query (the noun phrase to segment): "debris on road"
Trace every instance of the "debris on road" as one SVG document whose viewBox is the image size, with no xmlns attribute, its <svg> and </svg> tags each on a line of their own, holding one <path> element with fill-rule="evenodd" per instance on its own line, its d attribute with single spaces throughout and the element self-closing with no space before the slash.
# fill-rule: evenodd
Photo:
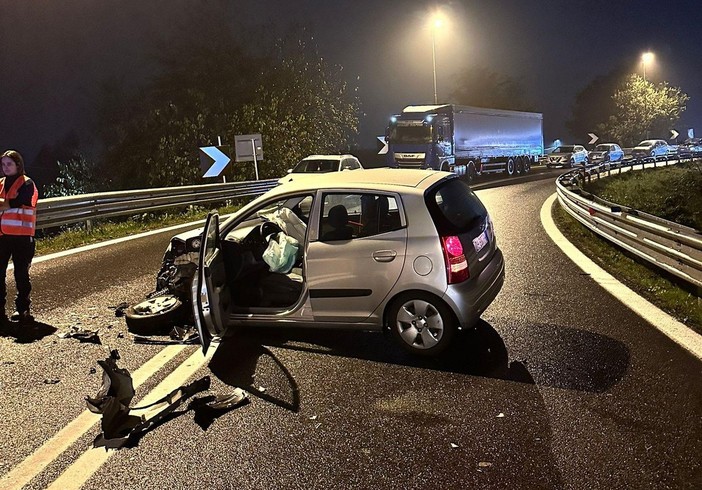
<svg viewBox="0 0 702 490">
<path fill-rule="evenodd" d="M 500 418 L 504 418 L 505 416 L 505 414 L 501 412 L 495 417 Z"/>
<path fill-rule="evenodd" d="M 111 306 L 108 308 L 116 310 L 115 311 L 115 316 L 117 317 L 121 317 L 125 315 L 125 310 L 129 307 L 129 303 L 123 302 L 115 306 Z"/>
<path fill-rule="evenodd" d="M 161 339 L 140 335 L 133 335 L 133 342 L 140 344 L 163 345 L 182 345 L 199 344 L 199 335 L 196 329 L 191 326 L 176 326 L 168 333 L 169 339 Z"/>
<path fill-rule="evenodd" d="M 60 382 L 60 380 L 56 378 L 50 378 L 48 379 L 44 379 L 44 384 L 56 384 Z"/>
<path fill-rule="evenodd" d="M 456 444 L 452 442 L 451 444 L 450 442 L 450 447 L 453 448 L 457 448 L 459 447 L 458 444 Z"/>
<path fill-rule="evenodd" d="M 74 324 L 69 331 L 56 334 L 59 338 L 63 339 L 70 338 L 75 338 L 82 342 L 86 342 L 93 343 L 101 345 L 101 341 L 98 334 L 100 330 L 92 330 L 82 329 Z"/>
<path fill-rule="evenodd" d="M 189 398 L 198 393 L 209 390 L 211 382 L 210 377 L 206 376 L 174 390 L 159 400 L 144 406 L 130 407 L 135 392 L 131 375 L 127 369 L 119 368 L 116 361 L 120 359 L 119 352 L 112 350 L 108 359 L 96 361 L 103 369 L 102 385 L 95 397 L 85 397 L 88 408 L 91 412 L 102 415 L 101 423 L 102 433 L 95 438 L 92 446 L 118 449 L 136 441 L 147 432 L 166 421 L 169 416 L 174 417 L 173 412 Z M 211 395 L 202 399 L 196 399 L 187 407 L 195 409 L 195 422 L 205 429 L 218 417 L 232 409 L 249 401 L 246 392 L 237 388 L 234 392 L 223 395 Z M 181 410 L 178 415 L 186 412 Z"/>
<path fill-rule="evenodd" d="M 233 409 L 243 405 L 249 402 L 248 394 L 240 388 L 236 388 L 233 392 L 227 394 L 211 396 L 195 399 L 189 404 L 188 408 L 195 410 L 195 415 L 194 420 L 203 430 L 207 430 L 212 423 L 218 418 Z"/>
</svg>

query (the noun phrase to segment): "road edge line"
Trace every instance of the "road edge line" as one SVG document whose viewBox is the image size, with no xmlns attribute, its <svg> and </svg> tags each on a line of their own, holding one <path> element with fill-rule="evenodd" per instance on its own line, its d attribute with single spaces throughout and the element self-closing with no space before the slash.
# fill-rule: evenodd
<svg viewBox="0 0 702 490">
<path fill-rule="evenodd" d="M 654 327 L 700 360 L 702 360 L 702 336 L 680 322 L 630 289 L 594 262 L 570 242 L 560 231 L 556 226 L 551 215 L 551 211 L 553 204 L 557 198 L 557 193 L 553 193 L 543 204 L 540 211 L 540 217 L 541 223 L 547 234 L 563 253 L 598 284 L 635 313 Z"/>
</svg>

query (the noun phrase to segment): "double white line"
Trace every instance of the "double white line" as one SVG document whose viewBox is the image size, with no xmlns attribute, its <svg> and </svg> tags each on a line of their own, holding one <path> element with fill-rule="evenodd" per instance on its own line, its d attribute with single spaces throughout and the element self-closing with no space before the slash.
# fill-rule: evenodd
<svg viewBox="0 0 702 490">
<path fill-rule="evenodd" d="M 47 441 L 32 454 L 0 478 L 0 488 L 8 490 L 19 490 L 39 474 L 90 429 L 100 421 L 100 416 L 86 410 L 68 424 Z M 48 488 L 55 489 L 79 489 L 115 451 L 107 451 L 103 448 L 91 448 L 86 451 L 55 480 Z M 210 360 L 216 350 L 217 344 L 212 344 L 208 350 L 207 356 L 203 356 L 199 348 L 141 400 L 139 404 L 153 403 L 182 385 Z M 135 390 L 170 361 L 190 346 L 167 346 L 132 374 L 132 378 Z"/>
</svg>

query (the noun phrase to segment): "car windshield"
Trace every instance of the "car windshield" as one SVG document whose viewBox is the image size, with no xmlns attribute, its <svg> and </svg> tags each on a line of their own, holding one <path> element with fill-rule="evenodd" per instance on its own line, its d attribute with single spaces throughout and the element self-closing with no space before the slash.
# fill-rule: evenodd
<svg viewBox="0 0 702 490">
<path fill-rule="evenodd" d="M 321 172 L 321 173 L 337 171 L 339 166 L 339 160 L 327 159 L 310 159 L 308 160 L 302 160 L 293 168 L 292 173 L 308 173 Z"/>
<path fill-rule="evenodd" d="M 574 146 L 561 146 L 557 148 L 556 147 L 555 153 L 571 153 L 575 151 Z"/>
<path fill-rule="evenodd" d="M 654 142 L 655 141 L 649 140 L 645 140 L 638 144 L 640 145 L 637 146 L 642 146 L 646 147 L 653 146 Z"/>
<path fill-rule="evenodd" d="M 595 147 L 594 151 L 606 151 L 610 150 L 610 146 L 605 144 L 600 144 Z"/>
<path fill-rule="evenodd" d="M 408 144 L 423 144 L 432 142 L 432 134 L 430 126 L 420 125 L 414 126 L 392 126 L 390 131 L 389 138 L 393 143 Z"/>
<path fill-rule="evenodd" d="M 467 232 L 487 216 L 487 210 L 470 188 L 464 181 L 457 179 L 452 179 L 429 191 L 427 195 L 427 205 L 434 219 L 440 234 L 451 233 L 457 234 Z"/>
</svg>

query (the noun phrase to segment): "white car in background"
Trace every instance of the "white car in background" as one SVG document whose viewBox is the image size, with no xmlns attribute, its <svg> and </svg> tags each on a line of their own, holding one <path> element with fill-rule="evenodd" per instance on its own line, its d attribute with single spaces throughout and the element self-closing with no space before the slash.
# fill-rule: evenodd
<svg viewBox="0 0 702 490">
<path fill-rule="evenodd" d="M 278 180 L 280 184 L 292 181 L 296 177 L 332 172 L 364 169 L 358 158 L 349 154 L 341 155 L 311 155 L 303 159 L 296 165 L 292 168 L 288 170 L 288 175 Z"/>
</svg>

